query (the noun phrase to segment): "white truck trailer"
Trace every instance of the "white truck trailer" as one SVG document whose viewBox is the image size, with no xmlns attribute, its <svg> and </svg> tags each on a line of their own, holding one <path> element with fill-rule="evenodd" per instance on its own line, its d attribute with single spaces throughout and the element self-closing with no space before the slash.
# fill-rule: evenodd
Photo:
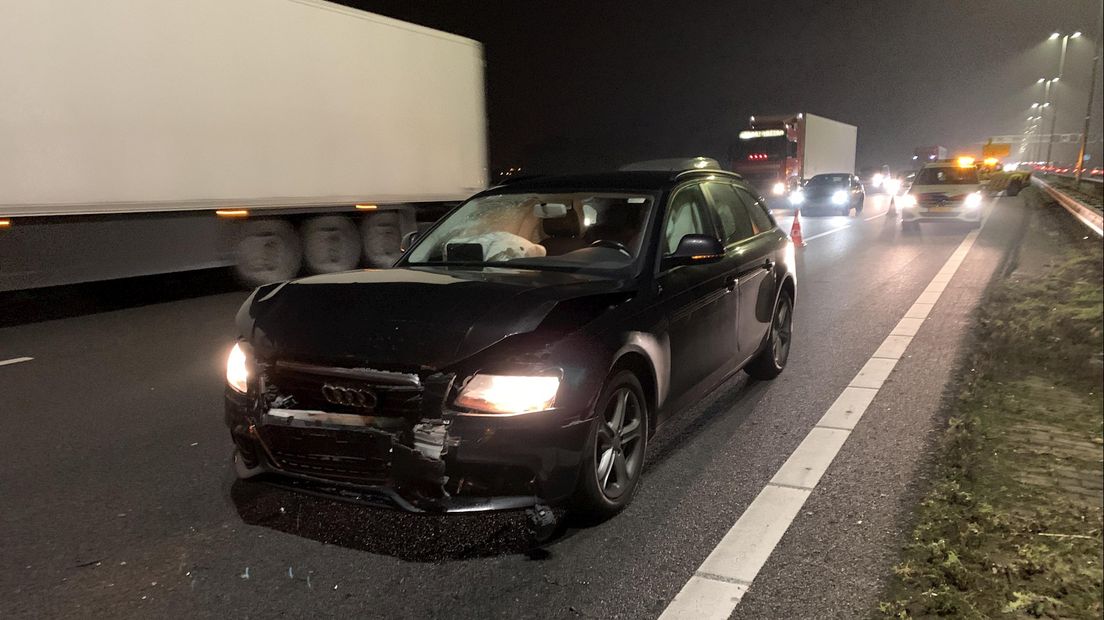
<svg viewBox="0 0 1104 620">
<path fill-rule="evenodd" d="M 750 117 L 748 127 L 740 133 L 731 151 L 731 169 L 742 174 L 763 191 L 775 196 L 781 196 L 797 188 L 812 176 L 828 173 L 854 173 L 858 130 L 855 126 L 812 114 L 798 113 L 794 114 Z"/>
<path fill-rule="evenodd" d="M 0 4 L 0 158 L 0 291 L 226 266 L 230 265 L 249 286 L 311 273 L 390 264 L 398 254 L 400 236 L 415 229 L 419 208 L 457 202 L 486 186 L 486 125 L 481 44 L 472 40 L 318 0 L 6 0 Z"/>
</svg>

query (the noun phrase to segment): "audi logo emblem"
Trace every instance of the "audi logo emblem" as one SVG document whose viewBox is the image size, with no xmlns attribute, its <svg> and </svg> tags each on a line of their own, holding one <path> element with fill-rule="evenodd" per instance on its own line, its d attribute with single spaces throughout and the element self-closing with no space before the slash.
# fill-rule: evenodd
<svg viewBox="0 0 1104 620">
<path fill-rule="evenodd" d="M 377 401 L 376 395 L 371 391 L 367 389 L 325 384 L 322 389 L 322 394 L 326 401 L 332 404 L 358 408 L 369 409 L 375 408 Z"/>
</svg>

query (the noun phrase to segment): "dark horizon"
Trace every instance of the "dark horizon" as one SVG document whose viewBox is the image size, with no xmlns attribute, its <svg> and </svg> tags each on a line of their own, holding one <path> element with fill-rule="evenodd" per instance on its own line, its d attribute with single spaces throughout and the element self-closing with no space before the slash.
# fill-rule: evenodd
<svg viewBox="0 0 1104 620">
<path fill-rule="evenodd" d="M 977 150 L 989 135 L 1022 133 L 1030 103 L 1041 98 L 1034 80 L 1057 72 L 1058 42 L 1046 40 L 1053 30 L 1084 32 L 1069 44 L 1065 75 L 1054 97 L 1059 114 L 1057 133 L 1080 133 L 1084 115 L 1098 1 L 964 3 L 925 1 L 894 5 L 864 3 L 779 3 L 698 3 L 688 10 L 655 3 L 624 7 L 576 2 L 536 3 L 483 2 L 413 3 L 394 0 L 342 0 L 342 4 L 476 39 L 484 45 L 491 168 L 518 166 L 547 173 L 608 167 L 628 161 L 686 155 L 726 158 L 728 145 L 751 114 L 809 112 L 859 126 L 858 166 L 906 164 L 915 146 L 940 144 L 955 152 Z M 1092 136 L 1100 136 L 1100 105 L 1096 106 Z M 1100 142 L 1089 149 L 1099 163 Z"/>
</svg>

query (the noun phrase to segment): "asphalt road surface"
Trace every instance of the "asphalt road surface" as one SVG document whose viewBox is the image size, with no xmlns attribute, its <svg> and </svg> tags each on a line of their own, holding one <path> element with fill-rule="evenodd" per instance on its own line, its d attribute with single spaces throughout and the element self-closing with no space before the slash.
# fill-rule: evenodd
<svg viewBox="0 0 1104 620">
<path fill-rule="evenodd" d="M 539 548 L 529 545 L 521 513 L 427 517 L 303 496 L 263 485 L 235 483 L 229 464 L 231 445 L 222 421 L 222 364 L 233 335 L 232 319 L 245 293 L 215 294 L 4 327 L 0 336 L 0 616 L 224 617 L 323 616 L 439 618 L 596 617 L 654 618 L 660 615 L 909 309 L 970 231 L 965 225 L 924 225 L 919 234 L 902 234 L 895 221 L 884 216 L 885 198 L 871 197 L 860 217 L 802 217 L 807 246 L 798 250 L 799 287 L 793 351 L 786 372 L 773 382 L 753 382 L 740 375 L 664 427 L 651 445 L 643 484 L 629 510 L 601 525 L 570 530 Z M 971 313 L 1020 232 L 1024 212 L 1019 197 L 989 200 L 991 217 L 907 350 L 739 603 L 734 618 L 854 617 L 870 613 L 908 526 L 908 515 L 930 461 L 942 399 L 967 345 Z"/>
</svg>

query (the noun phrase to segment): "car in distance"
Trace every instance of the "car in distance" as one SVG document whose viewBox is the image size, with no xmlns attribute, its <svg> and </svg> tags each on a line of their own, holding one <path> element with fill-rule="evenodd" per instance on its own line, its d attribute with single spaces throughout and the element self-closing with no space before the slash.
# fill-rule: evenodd
<svg viewBox="0 0 1104 620">
<path fill-rule="evenodd" d="M 831 211 L 847 217 L 853 208 L 857 216 L 862 212 L 865 200 L 865 191 L 859 178 L 855 175 L 847 173 L 818 174 L 809 179 L 802 188 L 791 195 L 790 201 L 793 206 L 804 211 Z"/>
<path fill-rule="evenodd" d="M 789 355 L 796 288 L 792 244 L 741 176 L 719 170 L 633 171 L 521 179 L 477 193 L 420 236 L 392 268 L 321 275 L 258 287 L 236 315 L 239 337 L 228 356 L 224 413 L 235 447 L 234 465 L 240 478 L 258 476 L 416 511 L 445 512 L 563 506 L 598 519 L 612 516 L 630 501 L 641 475 L 649 438 L 668 418 L 741 369 L 758 379 L 771 379 L 784 369 Z"/>
<path fill-rule="evenodd" d="M 952 160 L 943 160 L 924 165 L 917 173 L 908 191 L 897 199 L 901 215 L 902 230 L 916 230 L 921 222 L 965 222 L 975 227 L 980 226 L 983 199 L 982 188 L 976 167 L 971 162 Z"/>
</svg>

